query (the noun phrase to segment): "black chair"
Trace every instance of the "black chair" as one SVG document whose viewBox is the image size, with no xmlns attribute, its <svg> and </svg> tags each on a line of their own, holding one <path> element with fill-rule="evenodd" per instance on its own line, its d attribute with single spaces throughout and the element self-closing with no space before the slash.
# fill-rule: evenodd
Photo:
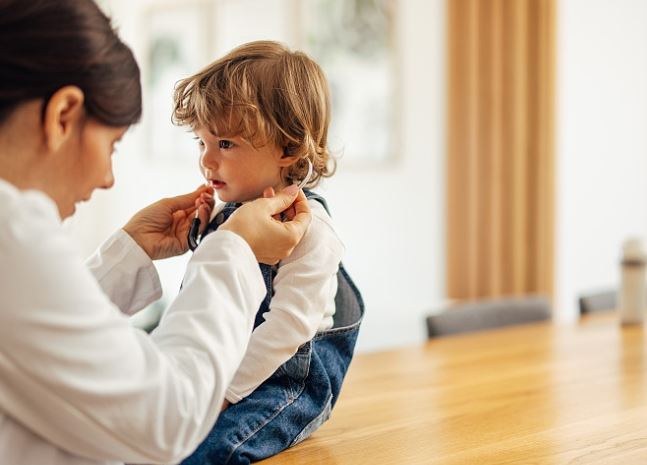
<svg viewBox="0 0 647 465">
<path fill-rule="evenodd" d="M 618 304 L 618 298 L 616 290 L 608 290 L 606 291 L 602 291 L 591 293 L 581 295 L 578 300 L 579 302 L 579 309 L 580 315 L 583 315 L 600 311 L 613 310 L 617 308 Z"/>
<path fill-rule="evenodd" d="M 524 296 L 520 297 L 501 298 L 473 301 L 453 305 L 441 313 L 428 316 L 426 320 L 428 333 L 430 338 L 454 334 L 492 329 L 507 326 L 547 320 L 551 318 L 551 307 L 548 298 L 541 296 Z"/>
</svg>

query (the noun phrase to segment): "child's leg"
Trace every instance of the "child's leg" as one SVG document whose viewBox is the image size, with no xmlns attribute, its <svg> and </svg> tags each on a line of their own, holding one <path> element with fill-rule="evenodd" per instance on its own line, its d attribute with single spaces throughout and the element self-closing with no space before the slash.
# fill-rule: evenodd
<svg viewBox="0 0 647 465">
<path fill-rule="evenodd" d="M 248 464 L 274 455 L 289 447 L 299 433 L 312 419 L 312 413 L 309 407 L 308 396 L 304 394 L 307 379 L 310 373 L 311 346 L 309 342 L 265 382 L 246 398 L 223 411 L 206 439 L 192 455 L 184 461 L 182 465 L 203 465 Z"/>
<path fill-rule="evenodd" d="M 266 437 L 265 432 L 274 419 L 290 402 L 290 398 L 279 390 L 275 395 L 268 396 L 252 395 L 240 402 L 229 407 L 221 413 L 214 427 L 205 440 L 193 454 L 184 461 L 182 465 L 205 465 L 246 464 L 275 454 L 283 450 L 284 441 L 279 438 Z M 259 448 L 251 438 L 263 438 L 263 443 Z M 255 446 L 255 450 L 250 450 L 250 445 Z"/>
<path fill-rule="evenodd" d="M 282 366 L 264 383 L 245 399 L 222 412 L 216 424 L 205 441 L 200 446 L 182 465 L 246 465 L 275 455 L 307 438 L 326 421 L 337 398 L 350 360 L 357 333 L 357 328 L 348 331 L 336 332 L 320 337 L 303 346 L 296 355 Z"/>
</svg>

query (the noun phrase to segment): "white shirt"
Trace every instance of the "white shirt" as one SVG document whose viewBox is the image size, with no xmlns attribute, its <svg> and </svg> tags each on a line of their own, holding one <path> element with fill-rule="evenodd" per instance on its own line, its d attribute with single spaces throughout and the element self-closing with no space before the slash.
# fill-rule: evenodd
<svg viewBox="0 0 647 465">
<path fill-rule="evenodd" d="M 237 403 L 252 392 L 284 363 L 295 354 L 300 346 L 313 338 L 317 331 L 332 327 L 335 310 L 335 297 L 337 290 L 337 273 L 344 250 L 344 246 L 335 231 L 332 220 L 321 204 L 315 200 L 309 200 L 309 205 L 312 212 L 312 221 L 302 240 L 288 257 L 279 263 L 278 270 L 273 282 L 274 293 L 270 305 L 270 310 L 264 314 L 265 321 L 255 329 L 252 335 L 243 361 L 226 393 L 227 400 L 232 403 Z"/>
<path fill-rule="evenodd" d="M 208 433 L 215 420 L 227 388 L 243 356 L 265 288 L 255 258 L 246 243 L 235 234 L 221 230 L 208 237 L 192 257 L 186 271 L 183 288 L 152 337 L 132 327 L 123 313 L 136 310 L 161 296 L 158 277 L 151 261 L 125 232 L 116 233 L 89 262 L 91 273 L 62 229 L 55 204 L 41 192 L 21 192 L 0 179 L 0 464 L 5 465 L 70 465 L 132 462 L 160 463 L 177 462 L 191 453 Z"/>
</svg>

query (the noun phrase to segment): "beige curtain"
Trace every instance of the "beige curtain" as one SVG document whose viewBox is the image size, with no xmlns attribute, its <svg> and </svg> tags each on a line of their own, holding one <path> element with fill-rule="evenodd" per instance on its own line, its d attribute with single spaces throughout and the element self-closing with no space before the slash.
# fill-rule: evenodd
<svg viewBox="0 0 647 465">
<path fill-rule="evenodd" d="M 553 122 L 554 118 L 555 0 L 448 0 L 448 100 L 447 281 L 449 297 L 463 299 L 530 293 L 552 294 L 553 267 L 554 179 Z"/>
</svg>

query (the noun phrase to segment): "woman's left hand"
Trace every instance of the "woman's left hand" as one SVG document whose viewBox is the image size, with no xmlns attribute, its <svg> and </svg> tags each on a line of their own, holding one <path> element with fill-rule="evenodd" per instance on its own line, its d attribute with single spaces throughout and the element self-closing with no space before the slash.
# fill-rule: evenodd
<svg viewBox="0 0 647 465">
<path fill-rule="evenodd" d="M 193 192 L 176 197 L 163 199 L 143 209 L 133 216 L 123 228 L 138 244 L 148 255 L 152 260 L 161 259 L 183 254 L 188 250 L 187 236 L 197 207 L 199 210 L 199 217 L 201 221 L 201 233 L 207 224 L 214 204 L 212 187 L 202 186 Z"/>
</svg>

